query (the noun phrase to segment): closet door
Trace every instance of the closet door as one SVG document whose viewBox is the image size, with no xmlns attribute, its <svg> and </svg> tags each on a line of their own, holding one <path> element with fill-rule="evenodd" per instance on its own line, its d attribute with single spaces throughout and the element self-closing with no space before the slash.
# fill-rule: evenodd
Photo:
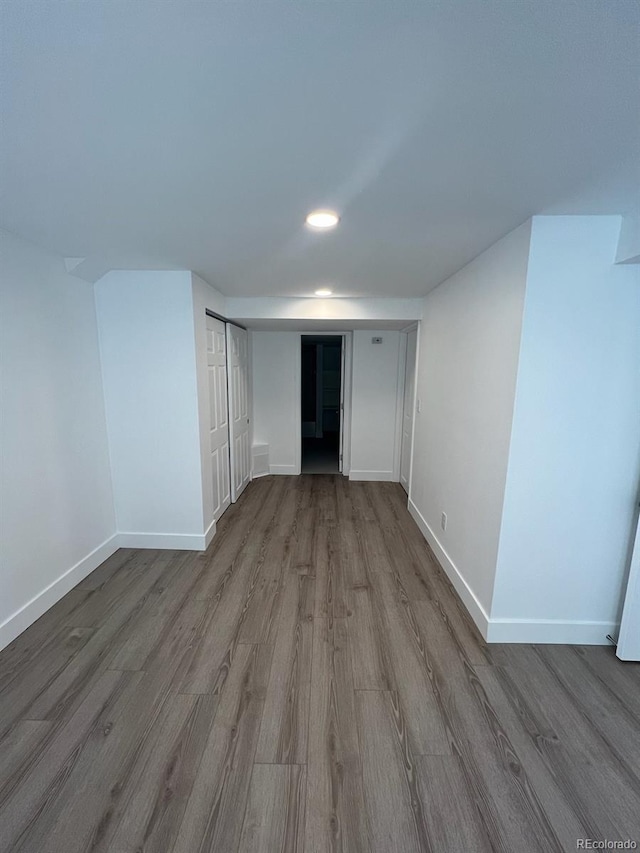
<svg viewBox="0 0 640 853">
<path fill-rule="evenodd" d="M 225 324 L 221 321 L 206 315 L 209 406 L 209 428 L 210 474 L 213 491 L 213 517 L 216 522 L 231 502 L 230 487 L 229 436 L 229 425 L 227 395 L 227 364 Z"/>
<path fill-rule="evenodd" d="M 236 501 L 250 480 L 250 424 L 249 401 L 249 367 L 248 332 L 240 327 L 227 323 L 227 351 L 230 424 L 231 493 L 232 502 Z"/>
</svg>

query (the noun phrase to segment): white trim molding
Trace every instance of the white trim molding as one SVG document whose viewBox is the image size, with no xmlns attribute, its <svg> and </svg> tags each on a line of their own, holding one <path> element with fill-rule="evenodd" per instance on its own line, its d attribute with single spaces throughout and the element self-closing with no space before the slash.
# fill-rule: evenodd
<svg viewBox="0 0 640 853">
<path fill-rule="evenodd" d="M 432 530 L 412 500 L 409 498 L 408 505 L 409 511 L 432 550 L 438 562 L 451 582 L 466 608 L 469 612 L 483 637 L 486 641 L 489 627 L 489 616 L 471 588 L 468 584 L 459 570 L 440 543 Z"/>
<path fill-rule="evenodd" d="M 66 571 L 10 616 L 0 626 L 0 649 L 4 648 L 32 624 L 102 563 L 120 548 L 118 533 L 109 538 Z"/>
<path fill-rule="evenodd" d="M 438 562 L 454 587 L 483 637 L 489 643 L 524 643 L 590 645 L 608 645 L 607 634 L 615 636 L 618 627 L 617 623 L 590 621 L 539 620 L 499 618 L 490 618 L 486 611 L 456 565 L 442 546 L 437 537 L 412 500 L 407 501 L 409 511 L 432 550 Z"/>
<path fill-rule="evenodd" d="M 208 530 L 207 535 L 203 534 L 152 533 L 146 532 L 120 532 L 117 536 L 118 547 L 127 548 L 154 549 L 185 550 L 202 551 L 206 550 L 208 544 L 207 540 Z"/>
<path fill-rule="evenodd" d="M 217 521 L 213 520 L 205 532 L 204 541 L 204 547 L 205 551 L 213 539 L 216 533 L 216 522 Z"/>
<path fill-rule="evenodd" d="M 114 534 L 61 575 L 5 620 L 0 626 L 0 650 L 8 645 L 78 584 L 120 548 L 160 549 L 205 551 L 217 532 L 215 520 L 209 526 L 205 534 L 201 535 L 123 532 Z"/>
<path fill-rule="evenodd" d="M 299 475 L 300 471 L 296 465 L 269 465 L 269 473 L 272 475 L 287 475 L 292 476 Z"/>
<path fill-rule="evenodd" d="M 510 619 L 490 619 L 488 635 L 485 639 L 490 643 L 523 643 L 589 645 L 609 645 L 606 634 L 615 635 L 618 627 L 617 623 L 588 621 L 536 620 Z"/>
<path fill-rule="evenodd" d="M 348 476 L 350 481 L 375 481 L 392 482 L 397 481 L 393 471 L 387 471 L 363 470 L 351 469 Z"/>
</svg>

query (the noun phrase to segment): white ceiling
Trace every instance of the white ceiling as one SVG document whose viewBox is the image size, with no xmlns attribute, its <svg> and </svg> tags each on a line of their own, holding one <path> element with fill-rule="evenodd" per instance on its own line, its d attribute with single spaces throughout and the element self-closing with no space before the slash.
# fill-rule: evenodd
<svg viewBox="0 0 640 853">
<path fill-rule="evenodd" d="M 172 0 L 85 0 L 81 2 L 5 0 L 0 5 L 1 226 L 66 256 L 88 258 L 78 269 L 93 278 L 112 267 L 191 268 L 227 295 L 304 295 L 329 282 L 340 295 L 418 296 L 426 292 L 504 234 L 536 212 L 626 212 L 638 200 L 639 112 L 640 3 L 635 0 L 452 0 L 341 2 L 278 0 L 269 3 Z M 335 233 L 309 234 L 302 224 L 305 214 L 315 206 L 337 207 L 344 218 Z"/>
</svg>

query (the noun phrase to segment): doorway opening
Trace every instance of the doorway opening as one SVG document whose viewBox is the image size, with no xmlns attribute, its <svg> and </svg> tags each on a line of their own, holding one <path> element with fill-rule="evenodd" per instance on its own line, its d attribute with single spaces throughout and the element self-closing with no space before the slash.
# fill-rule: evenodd
<svg viewBox="0 0 640 853">
<path fill-rule="evenodd" d="M 311 474 L 337 474 L 342 470 L 341 455 L 343 372 L 343 336 L 322 336 L 302 335 L 301 340 L 301 397 L 302 447 L 301 472 Z"/>
</svg>

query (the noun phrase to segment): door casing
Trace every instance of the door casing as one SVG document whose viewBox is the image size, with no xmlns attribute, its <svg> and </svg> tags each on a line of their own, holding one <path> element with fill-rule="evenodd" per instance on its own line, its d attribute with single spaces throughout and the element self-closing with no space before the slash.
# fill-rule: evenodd
<svg viewBox="0 0 640 853">
<path fill-rule="evenodd" d="M 297 393 L 295 418 L 296 452 L 296 475 L 301 474 L 302 458 L 302 434 L 301 393 L 302 371 L 301 358 L 302 340 L 303 336 L 333 336 L 342 338 L 342 353 L 343 371 L 341 393 L 342 404 L 341 417 L 341 446 L 342 450 L 341 471 L 344 476 L 348 476 L 350 469 L 351 423 L 351 389 L 353 336 L 351 331 L 332 331 L 323 329 L 321 333 L 317 331 L 304 331 L 298 332 L 298 339 L 297 354 L 295 366 L 295 382 Z"/>
</svg>

